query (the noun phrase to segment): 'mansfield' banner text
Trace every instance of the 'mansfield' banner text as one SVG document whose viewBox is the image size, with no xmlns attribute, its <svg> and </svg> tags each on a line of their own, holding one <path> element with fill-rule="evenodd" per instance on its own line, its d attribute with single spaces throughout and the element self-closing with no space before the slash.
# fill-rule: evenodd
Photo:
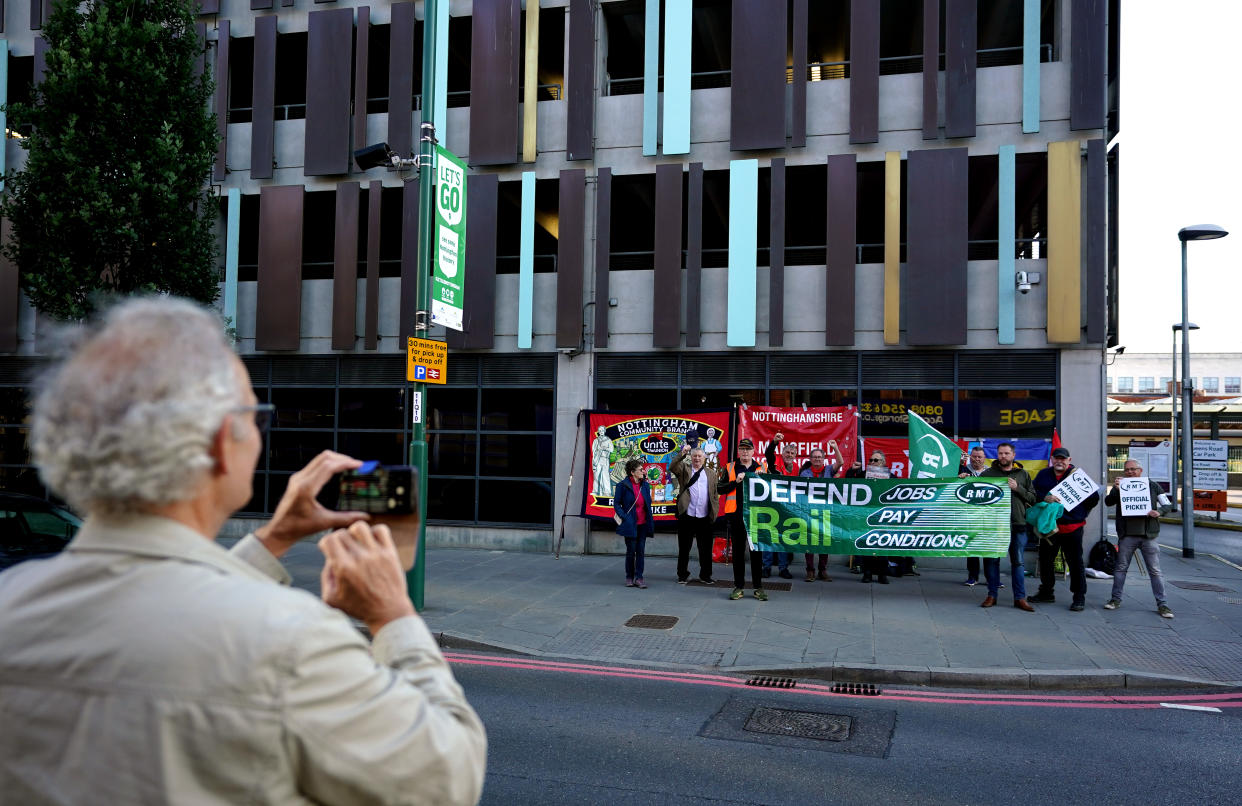
<svg viewBox="0 0 1242 806">
<path fill-rule="evenodd" d="M 1007 554 L 1010 538 L 1010 492 L 1004 478 L 935 479 L 915 480 L 813 479 L 766 475 L 747 475 L 743 489 L 743 512 L 752 549 L 832 554 L 875 555 L 1000 557 Z"/>
</svg>

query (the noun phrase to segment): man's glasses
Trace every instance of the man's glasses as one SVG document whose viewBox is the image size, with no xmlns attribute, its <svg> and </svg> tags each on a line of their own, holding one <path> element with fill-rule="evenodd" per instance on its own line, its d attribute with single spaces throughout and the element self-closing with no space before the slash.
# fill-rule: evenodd
<svg viewBox="0 0 1242 806">
<path fill-rule="evenodd" d="M 249 406 L 243 406 L 237 407 L 232 410 L 235 413 L 240 413 L 253 412 L 255 424 L 261 434 L 266 434 L 269 428 L 276 409 L 273 404 L 256 404 Z"/>
<path fill-rule="evenodd" d="M 884 464 L 885 460 L 881 459 L 874 458 L 869 460 L 869 464 Z"/>
</svg>

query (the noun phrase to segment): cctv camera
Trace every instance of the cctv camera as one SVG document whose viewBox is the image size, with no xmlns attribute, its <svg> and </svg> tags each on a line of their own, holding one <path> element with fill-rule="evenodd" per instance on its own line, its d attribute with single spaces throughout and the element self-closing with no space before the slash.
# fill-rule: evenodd
<svg viewBox="0 0 1242 806">
<path fill-rule="evenodd" d="M 377 167 L 387 167 L 392 165 L 394 155 L 387 143 L 378 143 L 354 151 L 355 161 L 360 169 L 364 171 Z"/>
</svg>

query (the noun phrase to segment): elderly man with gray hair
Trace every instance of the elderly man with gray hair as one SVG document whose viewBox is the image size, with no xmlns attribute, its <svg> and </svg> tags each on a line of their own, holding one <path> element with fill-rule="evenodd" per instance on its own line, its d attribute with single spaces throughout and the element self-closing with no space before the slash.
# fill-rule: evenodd
<svg viewBox="0 0 1242 806">
<path fill-rule="evenodd" d="M 12 803 L 474 803 L 481 794 L 486 752 L 485 731 L 405 592 L 404 578 L 388 526 L 369 526 L 365 514 L 328 512 L 314 496 L 333 475 L 360 463 L 327 451 L 292 477 L 271 521 L 227 551 L 213 541 L 226 519 L 248 501 L 271 407 L 257 402 L 246 371 L 225 340 L 219 318 L 188 301 L 152 298 L 119 303 L 42 381 L 32 414 L 32 452 L 47 485 L 87 516 L 83 528 L 62 555 L 0 573 L 0 793 Z M 322 600 L 292 588 L 278 559 L 300 538 L 325 530 Z M 347 617 L 365 622 L 373 637 L 369 644 Z"/>
</svg>

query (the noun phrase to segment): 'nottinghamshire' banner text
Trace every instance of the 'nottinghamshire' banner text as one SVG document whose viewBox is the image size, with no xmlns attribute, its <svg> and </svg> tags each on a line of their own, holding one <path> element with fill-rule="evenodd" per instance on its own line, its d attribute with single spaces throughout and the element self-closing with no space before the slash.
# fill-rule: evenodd
<svg viewBox="0 0 1242 806">
<path fill-rule="evenodd" d="M 813 553 L 867 555 L 1001 557 L 1007 553 L 1010 540 L 1010 491 L 1002 478 L 898 480 L 820 479 L 748 474 L 743 487 L 743 512 L 752 549 Z"/>
</svg>

